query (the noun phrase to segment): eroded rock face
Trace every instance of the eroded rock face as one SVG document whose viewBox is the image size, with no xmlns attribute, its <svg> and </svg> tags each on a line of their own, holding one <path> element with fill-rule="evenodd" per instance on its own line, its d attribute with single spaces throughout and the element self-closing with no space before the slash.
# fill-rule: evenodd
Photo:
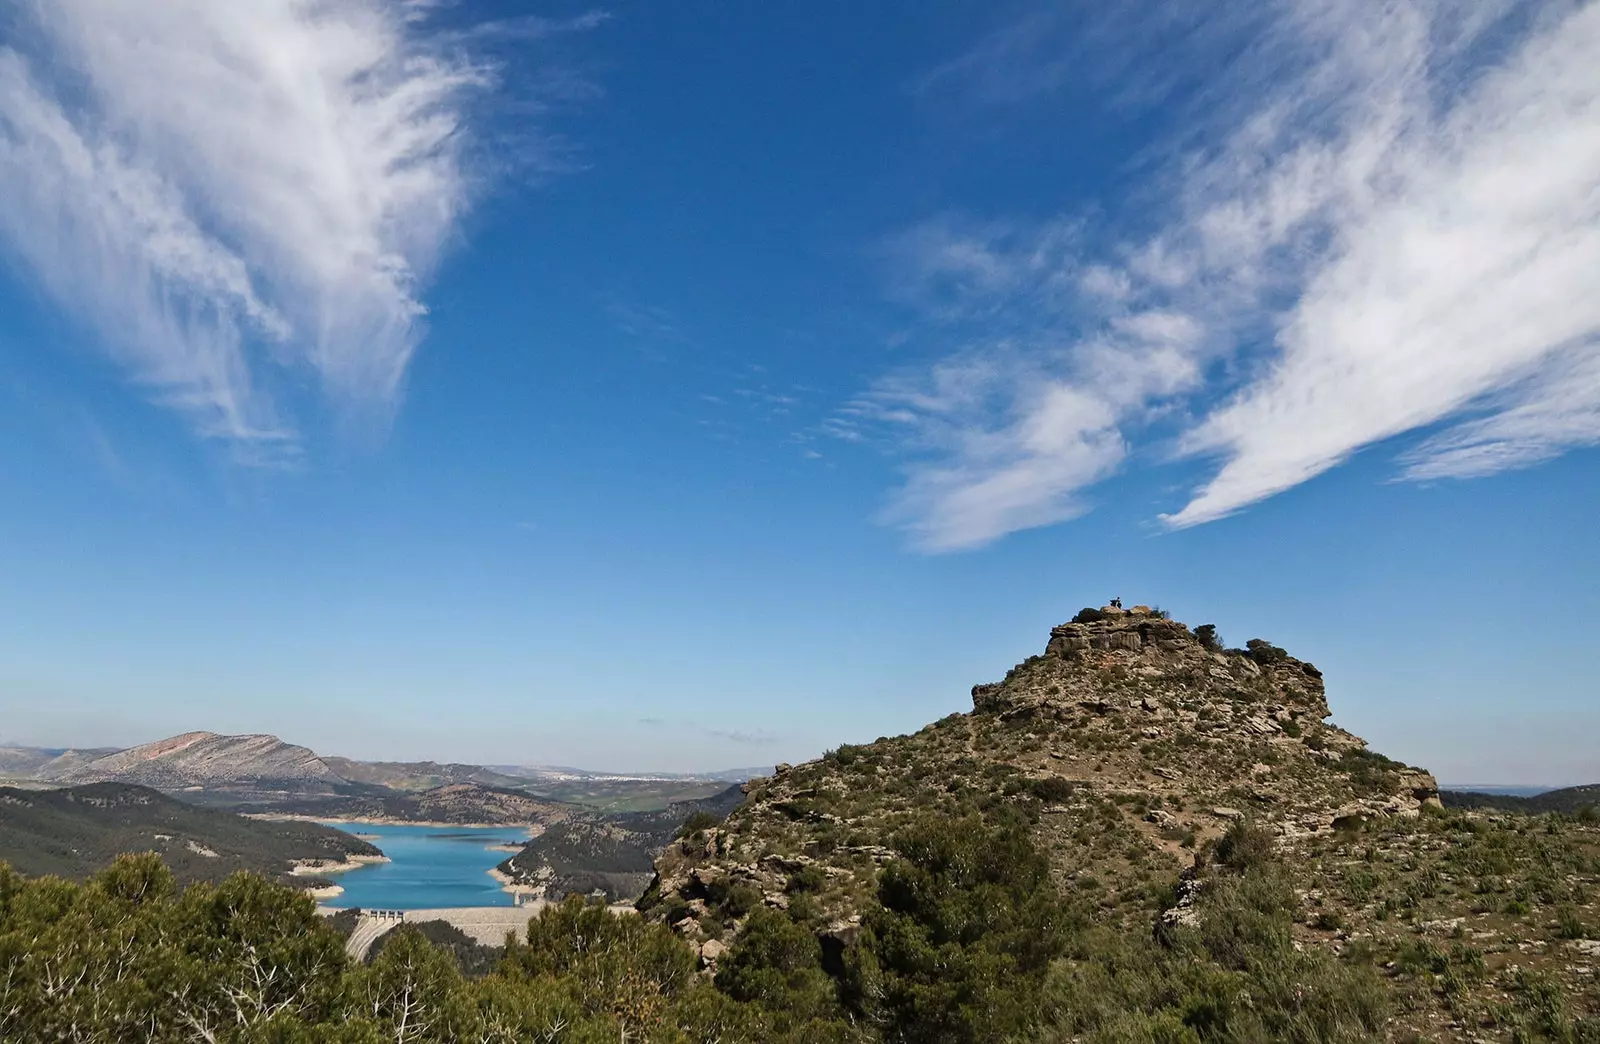
<svg viewBox="0 0 1600 1044">
<path fill-rule="evenodd" d="M 1075 704 L 1114 707 L 1132 702 L 1151 712 L 1212 704 L 1229 706 L 1242 702 L 1255 706 L 1258 733 L 1278 732 L 1283 722 L 1319 722 L 1330 715 L 1320 670 L 1269 645 L 1260 650 L 1222 652 L 1207 649 L 1187 626 L 1139 607 L 1129 610 L 1106 606 L 1098 619 L 1062 624 L 1052 629 L 1044 654 L 1017 665 L 1002 682 L 975 686 L 972 692 L 974 709 L 981 713 L 1015 714 Z"/>
<path fill-rule="evenodd" d="M 115 781 L 171 790 L 189 787 L 332 787 L 344 783 L 311 749 L 286 743 L 271 735 L 225 736 L 207 732 L 191 732 L 131 748 L 62 769 L 51 780 L 69 783 Z"/>
</svg>

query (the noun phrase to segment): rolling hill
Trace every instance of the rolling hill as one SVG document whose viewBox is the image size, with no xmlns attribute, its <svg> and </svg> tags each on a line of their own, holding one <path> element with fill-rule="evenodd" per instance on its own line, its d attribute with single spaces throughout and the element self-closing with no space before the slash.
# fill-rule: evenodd
<svg viewBox="0 0 1600 1044">
<path fill-rule="evenodd" d="M 692 816 L 719 822 L 743 801 L 742 786 L 733 785 L 708 798 L 679 802 L 659 810 L 625 813 L 578 812 L 552 824 L 497 868 L 515 882 L 533 889 L 538 898 L 557 899 L 569 895 L 602 895 L 610 902 L 635 900 L 651 882 L 654 859 Z"/>
<path fill-rule="evenodd" d="M 1600 812 L 1600 783 L 1551 790 L 1527 796 L 1466 791 L 1441 791 L 1441 797 L 1446 807 L 1472 809 L 1493 809 L 1532 814 L 1555 812 L 1574 814 L 1582 812 L 1586 809 Z"/>
<path fill-rule="evenodd" d="M 288 882 L 292 866 L 299 861 L 344 861 L 349 855 L 381 856 L 377 847 L 343 832 L 315 824 L 259 822 L 229 812 L 193 807 L 145 786 L 106 782 L 51 790 L 24 790 L 0 786 L 0 859 L 24 874 L 78 878 L 105 867 L 120 853 L 157 851 L 181 880 L 218 880 L 238 870 L 248 870 Z M 312 878 L 294 877 L 297 886 L 314 882 Z"/>
</svg>

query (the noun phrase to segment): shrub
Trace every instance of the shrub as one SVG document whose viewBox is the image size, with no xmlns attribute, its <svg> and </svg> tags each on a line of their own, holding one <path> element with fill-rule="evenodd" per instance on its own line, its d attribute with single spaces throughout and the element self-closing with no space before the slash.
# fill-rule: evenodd
<svg viewBox="0 0 1600 1044">
<path fill-rule="evenodd" d="M 675 838 L 681 839 L 717 826 L 722 822 L 715 815 L 702 811 L 697 811 L 687 817 L 676 833 Z"/>
<path fill-rule="evenodd" d="M 664 926 L 640 918 L 614 915 L 601 904 L 588 904 L 574 896 L 559 904 L 545 907 L 529 923 L 526 942 L 511 941 L 501 962 L 501 974 L 515 980 L 554 976 L 570 981 L 584 1010 L 592 1014 L 610 1013 L 628 1026 L 646 1026 L 659 1018 L 670 1000 L 690 987 L 695 978 L 695 960 L 690 950 Z"/>
<path fill-rule="evenodd" d="M 737 884 L 722 890 L 718 898 L 718 907 L 728 916 L 736 919 L 744 916 L 761 904 L 763 895 L 750 885 Z"/>
<path fill-rule="evenodd" d="M 1009 1040 L 1019 1036 L 1034 1015 L 1046 970 L 1065 945 L 1065 917 L 1042 854 L 1035 848 L 1024 823 L 1009 816 L 993 827 L 974 815 L 957 820 L 930 817 L 919 821 L 896 839 L 903 857 L 887 865 L 880 878 L 879 907 L 867 916 L 860 945 L 847 955 L 846 988 L 851 1007 L 865 1020 L 885 1028 L 885 1039 L 946 1044 L 976 1044 Z"/>
<path fill-rule="evenodd" d="M 1031 780 L 1028 784 L 1029 791 L 1039 800 L 1048 804 L 1058 804 L 1067 801 L 1075 794 L 1077 786 L 1074 782 L 1057 776 L 1052 776 Z"/>
<path fill-rule="evenodd" d="M 1275 856 L 1273 834 L 1245 820 L 1236 820 L 1216 843 L 1213 853 L 1215 861 L 1222 866 L 1241 874 L 1261 868 L 1274 862 Z"/>
<path fill-rule="evenodd" d="M 1288 659 L 1287 651 L 1263 639 L 1254 638 L 1247 641 L 1246 646 L 1246 654 L 1259 665 L 1264 666 L 1282 662 Z"/>
<path fill-rule="evenodd" d="M 793 894 L 821 892 L 826 886 L 828 879 L 825 873 L 818 867 L 814 865 L 809 865 L 791 874 L 786 884 L 786 892 Z"/>
<path fill-rule="evenodd" d="M 1208 623 L 1197 626 L 1195 630 L 1195 636 L 1200 645 L 1208 651 L 1217 652 L 1224 648 L 1224 644 L 1217 631 L 1216 625 Z"/>
<path fill-rule="evenodd" d="M 821 946 L 813 933 L 772 910 L 762 907 L 752 910 L 732 954 L 719 966 L 715 981 L 717 988 L 736 1000 L 757 1003 L 778 1018 L 780 1026 L 799 1024 L 828 1014 L 836 1005 L 832 981 L 821 969 Z"/>
<path fill-rule="evenodd" d="M 1106 614 L 1099 609 L 1086 607 L 1082 609 L 1073 617 L 1071 622 L 1077 624 L 1084 624 L 1098 622 L 1106 619 Z"/>
<path fill-rule="evenodd" d="M 1392 792 L 1399 783 L 1395 773 L 1405 765 L 1375 752 L 1354 747 L 1343 752 L 1338 763 L 1338 768 L 1349 776 L 1353 788 L 1360 796 Z"/>
</svg>

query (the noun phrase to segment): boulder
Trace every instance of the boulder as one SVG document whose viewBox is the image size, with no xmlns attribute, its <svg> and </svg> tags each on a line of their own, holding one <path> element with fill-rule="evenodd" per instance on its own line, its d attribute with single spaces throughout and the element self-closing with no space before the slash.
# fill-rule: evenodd
<svg viewBox="0 0 1600 1044">
<path fill-rule="evenodd" d="M 718 961 L 728 952 L 729 948 L 726 944 L 716 939 L 709 939 L 699 945 L 698 950 L 701 967 L 710 972 L 714 972 Z"/>
</svg>

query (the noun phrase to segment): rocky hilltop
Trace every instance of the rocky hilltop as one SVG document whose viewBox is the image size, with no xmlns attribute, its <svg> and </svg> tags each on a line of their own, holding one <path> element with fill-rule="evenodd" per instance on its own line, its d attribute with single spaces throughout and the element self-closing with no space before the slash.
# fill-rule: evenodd
<svg viewBox="0 0 1600 1044">
<path fill-rule="evenodd" d="M 187 788 L 307 791 L 333 790 L 346 782 L 308 748 L 286 743 L 271 735 L 226 736 L 202 731 L 186 733 L 91 759 L 63 758 L 38 768 L 37 778 L 58 783 L 122 782 L 166 790 L 182 790 Z"/>
<path fill-rule="evenodd" d="M 951 816 L 1010 802 L 1036 810 L 1035 831 L 1064 889 L 1088 884 L 1103 898 L 1107 915 L 1141 907 L 1151 888 L 1195 863 L 1195 853 L 1239 819 L 1266 826 L 1284 843 L 1330 835 L 1366 822 L 1414 817 L 1439 801 L 1432 776 L 1369 751 L 1360 738 L 1331 724 L 1322 675 L 1313 665 L 1264 641 L 1223 649 L 1212 627 L 1191 628 L 1145 606 L 1086 609 L 1071 622 L 1053 628 L 1043 653 L 1016 665 L 1003 680 L 973 687 L 971 713 L 952 715 L 914 734 L 845 748 L 746 785 L 747 801 L 720 826 L 675 844 L 657 861 L 657 880 L 640 905 L 717 952 L 752 896 L 756 903 L 786 908 L 796 892 L 798 874 L 824 936 L 843 946 L 851 937 L 881 867 L 897 855 L 894 838 L 900 828 L 925 812 Z"/>
</svg>

